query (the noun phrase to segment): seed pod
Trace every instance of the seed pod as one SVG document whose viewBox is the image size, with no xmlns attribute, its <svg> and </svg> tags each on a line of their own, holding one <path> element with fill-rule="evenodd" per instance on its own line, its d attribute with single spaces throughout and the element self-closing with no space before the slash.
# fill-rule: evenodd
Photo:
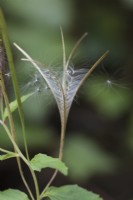
<svg viewBox="0 0 133 200">
<path fill-rule="evenodd" d="M 6 60 L 7 60 L 6 57 L 6 53 L 4 45 L 1 34 L 0 35 L 0 71 L 1 75 L 3 78 L 4 82 L 6 82 L 5 78 L 6 80 L 5 72 L 6 74 L 6 63 L 7 65 Z M 0 98 L 2 96 L 1 92 L 1 88 L 0 91 Z"/>
<path fill-rule="evenodd" d="M 1 34 L 0 35 L 0 70 L 2 73 L 4 80 L 4 82 L 8 82 L 7 81 L 10 76 L 9 68 L 7 58 L 5 47 L 3 42 Z"/>
<path fill-rule="evenodd" d="M 3 71 L 5 67 L 5 53 L 3 43 L 1 37 L 0 40 L 0 70 Z"/>
</svg>

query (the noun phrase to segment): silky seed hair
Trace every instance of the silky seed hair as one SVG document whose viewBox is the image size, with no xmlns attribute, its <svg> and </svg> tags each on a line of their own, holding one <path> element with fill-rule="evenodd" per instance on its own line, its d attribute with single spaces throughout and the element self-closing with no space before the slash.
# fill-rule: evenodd
<svg viewBox="0 0 133 200">
<path fill-rule="evenodd" d="M 98 69 L 98 71 L 92 75 L 90 79 L 89 79 L 87 84 L 88 88 L 89 89 L 95 91 L 94 94 L 95 97 L 97 97 L 101 95 L 106 92 L 111 93 L 113 93 L 120 96 L 121 92 L 125 92 L 131 88 L 130 85 L 126 80 L 125 74 L 122 68 L 116 68 L 116 69 L 103 66 L 103 62 L 102 64 L 102 68 Z"/>
<path fill-rule="evenodd" d="M 75 45 L 70 54 L 67 61 L 66 60 L 65 52 L 63 55 L 63 67 L 62 82 L 60 82 L 60 81 L 53 72 L 46 67 L 42 70 L 38 64 L 20 47 L 15 43 L 14 44 L 16 47 L 26 58 L 22 59 L 23 60 L 30 62 L 32 65 L 44 80 L 47 84 L 51 91 L 56 101 L 60 114 L 62 127 L 64 127 L 67 121 L 68 116 L 72 103 L 77 92 L 83 83 L 88 77 L 100 62 L 106 57 L 109 52 L 110 51 L 106 51 L 92 66 L 88 71 L 86 71 L 82 68 L 78 70 L 74 71 L 73 68 L 69 67 L 70 63 L 70 61 L 73 55 L 78 44 L 83 37 L 83 35 L 81 38 L 76 45 Z M 63 50 L 64 48 L 64 42 L 63 44 Z"/>
<path fill-rule="evenodd" d="M 77 87 L 85 75 L 88 71 L 88 69 L 84 68 L 78 69 L 74 69 L 74 66 L 69 65 L 67 69 L 66 82 L 66 95 L 65 93 L 67 104 L 67 112 L 68 114 L 72 103 L 72 101 L 74 98 L 77 91 Z"/>
<path fill-rule="evenodd" d="M 44 68 L 39 62 L 34 61 L 34 63 L 37 63 L 40 69 L 41 73 L 36 70 L 33 73 L 28 81 L 25 85 L 25 89 L 27 92 L 29 87 L 29 92 L 31 92 L 35 95 L 40 95 L 45 93 L 45 95 L 47 91 L 50 91 L 50 88 L 51 86 L 54 93 L 54 97 L 55 96 L 58 103 L 58 107 L 63 110 L 63 98 L 62 91 L 63 89 L 60 83 L 62 82 L 61 77 L 59 77 L 59 72 L 55 71 L 52 70 L 48 68 Z M 86 74 L 88 71 L 88 69 L 87 68 L 75 69 L 74 65 L 73 64 L 69 64 L 69 65 L 66 72 L 66 82 L 65 80 L 66 85 L 66 89 L 64 95 L 66 99 L 66 103 L 67 107 L 66 106 L 67 113 L 68 115 L 72 102 L 72 101 L 77 91 L 77 86 Z M 45 76 L 46 79 L 44 79 L 44 77 L 42 76 Z M 25 60 L 25 61 L 27 60 L 23 59 L 21 60 Z"/>
</svg>

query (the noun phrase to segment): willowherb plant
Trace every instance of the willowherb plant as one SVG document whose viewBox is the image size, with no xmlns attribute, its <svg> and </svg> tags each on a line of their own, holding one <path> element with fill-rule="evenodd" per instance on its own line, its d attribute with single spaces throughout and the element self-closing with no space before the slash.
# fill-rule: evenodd
<svg viewBox="0 0 133 200">
<path fill-rule="evenodd" d="M 10 189 L 0 192 L 0 200 L 40 200 L 44 199 L 57 200 L 102 200 L 99 196 L 80 187 L 76 185 L 69 185 L 63 186 L 58 188 L 50 186 L 56 175 L 58 171 L 67 176 L 68 170 L 66 166 L 62 161 L 66 126 L 69 113 L 72 103 L 77 92 L 83 83 L 89 76 L 98 64 L 105 58 L 108 53 L 108 51 L 102 55 L 88 71 L 85 69 L 75 69 L 70 66 L 70 62 L 78 46 L 87 34 L 85 33 L 76 44 L 72 50 L 68 58 L 66 58 L 64 38 L 63 33 L 61 28 L 61 33 L 63 52 L 63 65 L 62 76 L 61 81 L 56 74 L 45 66 L 43 68 L 28 55 L 21 47 L 14 43 L 15 47 L 26 57 L 21 60 L 30 62 L 36 70 L 35 76 L 33 78 L 32 84 L 34 84 L 39 91 L 43 92 L 42 88 L 49 88 L 51 91 L 56 101 L 59 110 L 61 121 L 61 132 L 60 141 L 59 154 L 58 158 L 54 158 L 41 153 L 34 156 L 34 158 L 30 159 L 26 140 L 26 136 L 22 106 L 21 104 L 30 96 L 33 94 L 31 93 L 20 98 L 17 81 L 16 75 L 11 52 L 6 29 L 5 21 L 1 9 L 0 12 L 0 72 L 1 106 L 1 118 L 0 123 L 3 127 L 13 146 L 14 150 L 13 152 L 0 148 L 0 151 L 4 153 L 0 156 L 0 160 L 4 160 L 9 158 L 16 157 L 17 162 L 20 174 L 23 182 L 27 190 L 27 194 L 18 190 Z M 8 97 L 5 87 L 4 77 L 2 72 L 3 64 L 2 60 L 3 58 L 2 45 L 4 45 L 5 52 L 7 57 L 15 93 L 16 97 L 16 100 L 10 103 Z M 25 149 L 25 155 L 23 154 L 18 145 L 17 140 L 17 135 L 13 117 L 11 112 L 18 108 L 22 129 L 24 145 Z M 47 184 L 41 192 L 40 191 L 38 182 L 37 177 L 35 172 L 39 171 L 47 167 L 51 168 L 56 170 L 53 175 Z M 21 159 L 26 164 L 30 171 L 32 176 L 35 188 L 35 192 L 36 196 L 33 195 L 33 191 L 31 191 L 30 186 L 26 179 L 21 166 Z M 39 80 L 41 83 L 41 88 L 38 84 Z M 9 123 L 5 123 L 6 120 Z"/>
</svg>

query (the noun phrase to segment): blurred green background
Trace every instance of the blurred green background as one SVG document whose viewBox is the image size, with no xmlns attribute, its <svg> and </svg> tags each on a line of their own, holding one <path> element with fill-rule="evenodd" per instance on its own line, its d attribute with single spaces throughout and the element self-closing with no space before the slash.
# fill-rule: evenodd
<svg viewBox="0 0 133 200">
<path fill-rule="evenodd" d="M 57 186 L 70 183 L 76 183 L 88 189 L 98 193 L 102 196 L 104 200 L 133 200 L 133 98 L 133 27 L 132 23 L 133 19 L 133 0 L 81 0 L 0 0 L 0 6 L 2 7 L 7 23 L 9 36 L 12 48 L 21 94 L 26 93 L 34 89 L 27 86 L 27 82 L 32 81 L 32 67 L 27 63 L 19 59 L 24 56 L 12 45 L 15 42 L 28 52 L 34 59 L 46 65 L 54 70 L 57 74 L 61 74 L 62 60 L 62 51 L 60 31 L 60 24 L 64 33 L 67 55 L 69 55 L 71 49 L 77 40 L 87 31 L 89 36 L 83 41 L 71 62 L 74 68 L 88 67 L 88 70 L 92 65 L 106 50 L 110 50 L 108 57 L 99 65 L 95 71 L 86 82 L 76 97 L 69 116 L 66 134 L 66 140 L 64 152 L 64 160 L 69 168 L 69 177 L 64 177 L 59 174 L 53 183 Z M 49 91 L 35 95 L 23 104 L 26 122 L 27 138 L 31 156 L 38 152 L 47 153 L 48 155 L 57 156 L 59 143 L 60 129 L 60 119 L 56 105 Z M 25 190 L 16 168 L 15 160 L 8 160 L 0 164 L 0 190 L 10 187 L 19 188 Z M 45 183 L 46 184 L 52 174 L 51 170 L 45 170 L 41 176 L 37 174 L 42 188 Z M 0 146 L 9 149 L 11 145 L 1 128 L 0 133 Z M 21 133 L 17 111 L 14 115 L 18 132 L 19 142 L 23 149 Z M 9 84 L 8 90 L 12 100 L 14 98 L 12 89 Z M 29 173 L 24 167 L 26 175 L 30 181 Z"/>
</svg>

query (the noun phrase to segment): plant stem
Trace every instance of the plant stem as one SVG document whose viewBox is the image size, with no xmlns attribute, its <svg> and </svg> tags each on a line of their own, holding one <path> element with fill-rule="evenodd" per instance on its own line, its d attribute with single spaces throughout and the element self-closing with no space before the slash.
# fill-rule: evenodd
<svg viewBox="0 0 133 200">
<path fill-rule="evenodd" d="M 0 120 L 0 124 L 2 125 L 5 130 L 7 134 L 15 149 L 15 150 L 26 164 L 27 165 L 29 166 L 29 163 L 20 150 L 18 146 L 12 137 L 10 132 L 6 125 L 5 125 L 3 121 Z M 28 191 L 30 196 L 32 200 L 35 200 L 30 189 L 24 176 L 23 173 L 21 166 L 20 161 L 18 163 L 18 160 L 17 160 L 20 173 L 22 179 L 27 189 L 27 191 Z M 6 152 L 5 149 L 4 151 Z M 1 150 L 3 150 L 2 148 Z"/>
<path fill-rule="evenodd" d="M 61 161 L 62 160 L 63 154 L 64 143 L 65 135 L 66 125 L 67 121 L 66 110 L 66 97 L 65 93 L 66 89 L 66 73 L 67 67 L 69 63 L 69 61 L 72 55 L 73 55 L 73 51 L 75 51 L 75 48 L 72 52 L 69 57 L 67 62 L 66 63 L 66 58 L 65 45 L 63 32 L 61 27 L 60 26 L 61 34 L 62 43 L 63 57 L 63 74 L 62 85 L 63 91 L 62 89 L 63 99 L 63 113 L 60 112 L 61 124 L 61 131 L 60 138 L 59 153 L 58 157 Z M 41 200 L 43 198 L 44 194 L 48 188 L 54 180 L 58 172 L 58 170 L 55 170 L 55 171 L 47 184 L 42 192 L 40 196 Z M 82 37 L 81 40 L 83 39 Z M 78 45 L 75 47 L 76 48 Z"/>
<path fill-rule="evenodd" d="M 14 147 L 16 151 L 19 155 L 29 168 L 33 177 L 33 178 L 35 185 L 37 196 L 37 200 L 40 200 L 39 195 L 39 191 L 38 186 L 35 175 L 33 172 L 33 171 L 30 166 L 29 162 L 22 153 L 18 146 L 12 137 L 9 130 L 6 125 L 5 125 L 3 121 L 0 120 L 0 123 L 4 128 L 6 132 Z M 30 190 L 29 194 L 30 193 L 32 199 L 34 200 L 34 198 Z"/>
<path fill-rule="evenodd" d="M 36 192 L 37 194 L 36 193 L 37 197 L 37 200 L 40 200 L 39 193 L 38 185 L 36 179 L 36 177 L 33 170 L 31 168 L 29 162 L 22 153 L 18 146 L 12 137 L 9 130 L 6 125 L 5 125 L 3 121 L 0 120 L 0 123 L 4 128 L 6 132 L 14 147 L 16 151 L 19 155 L 29 168 L 31 172 L 35 185 Z M 34 198 L 30 190 L 31 199 L 32 198 L 34 200 Z"/>
<path fill-rule="evenodd" d="M 62 160 L 63 154 L 64 141 L 65 133 L 65 127 L 62 127 L 61 134 L 60 144 L 59 153 L 59 159 Z M 47 190 L 51 184 L 54 180 L 58 172 L 58 170 L 55 170 L 55 171 L 47 184 L 42 192 L 40 196 L 40 200 L 44 197 L 44 194 Z"/>
<path fill-rule="evenodd" d="M 11 74 L 12 76 L 12 80 L 16 97 L 18 105 L 18 109 L 21 123 L 22 128 L 23 138 L 26 155 L 28 161 L 30 160 L 29 157 L 28 149 L 27 144 L 25 130 L 25 126 L 23 113 L 22 106 L 19 93 L 18 85 L 15 71 L 12 54 L 8 38 L 6 23 L 1 9 L 0 7 L 0 28 L 2 35 L 2 37 L 6 52 Z M 39 187 L 38 185 L 36 176 L 34 172 L 29 165 L 28 165 L 33 178 L 36 191 L 37 200 L 41 200 L 39 198 Z M 24 177 L 20 161 L 18 161 L 18 165 L 20 173 L 20 174 L 25 185 L 29 192 L 30 190 L 27 183 L 25 178 Z M 9 102 L 8 100 L 6 105 L 9 113 L 9 120 L 11 123 L 12 129 L 14 129 L 13 124 L 12 116 L 10 111 Z M 30 195 L 34 200 L 33 196 L 33 194 L 32 196 L 30 191 L 30 193 Z M 9 99 L 7 98 L 6 98 L 7 100 Z M 5 95 L 6 97 L 6 92 Z M 16 132 L 11 132 L 14 133 Z"/>
<path fill-rule="evenodd" d="M 14 153 L 12 152 L 2 148 L 0 148 L 0 151 L 6 153 Z"/>
<path fill-rule="evenodd" d="M 10 136 L 10 140 L 12 141 L 15 151 L 17 150 L 16 147 L 16 132 L 12 116 L 10 109 L 9 102 L 7 95 L 6 95 L 4 82 L 1 70 L 0 73 L 0 84 L 2 91 L 2 92 L 4 98 L 8 113 L 8 117 L 11 130 L 11 135 L 9 130 L 8 133 L 9 133 L 8 136 Z M 21 159 L 17 158 L 17 162 L 20 174 L 23 181 L 32 199 L 34 199 L 30 189 L 26 180 L 23 173 L 20 160 Z M 26 161 L 25 158 L 24 160 Z"/>
<path fill-rule="evenodd" d="M 22 106 L 19 93 L 18 83 L 15 71 L 14 63 L 9 41 L 8 36 L 6 24 L 3 13 L 2 12 L 1 7 L 0 10 L 0 28 L 2 36 L 2 38 L 6 52 L 7 57 L 10 70 L 13 84 L 16 97 L 18 105 L 18 109 L 21 123 L 22 128 L 22 132 L 23 136 L 24 146 L 26 154 L 27 159 L 29 160 L 29 156 L 27 144 L 25 131 L 24 118 L 22 107 Z"/>
<path fill-rule="evenodd" d="M 33 178 L 34 183 L 35 187 L 37 200 L 39 200 L 39 188 L 37 180 L 35 173 L 32 169 L 29 164 L 29 160 L 26 159 L 19 149 L 15 141 L 16 141 L 16 131 L 15 129 L 13 120 L 12 115 L 10 110 L 9 101 L 5 91 L 4 81 L 2 75 L 1 71 L 0 73 L 1 83 L 0 81 L 2 91 L 4 98 L 8 113 L 9 123 L 10 123 L 11 131 L 12 134 L 11 135 L 9 130 L 8 132 L 6 126 L 5 127 L 3 123 L 3 125 L 14 147 L 15 151 L 17 150 L 21 156 L 21 157 L 25 163 L 26 163 L 29 168 L 30 171 Z M 25 178 L 22 170 L 21 163 L 19 158 L 17 158 L 17 161 L 21 177 L 29 193 L 29 191 L 30 191 L 30 195 L 31 197 L 31 192 L 30 190 L 27 182 Z M 32 196 L 33 198 L 33 195 Z"/>
<path fill-rule="evenodd" d="M 0 120 L 0 124 L 2 125 L 6 132 L 8 136 L 14 147 L 16 151 L 22 159 L 26 164 L 27 165 L 29 166 L 29 163 L 26 158 L 22 153 L 17 144 L 14 140 L 11 134 L 10 133 L 9 129 L 8 128 L 3 121 Z"/>
<path fill-rule="evenodd" d="M 62 160 L 63 154 L 64 143 L 65 135 L 66 126 L 67 120 L 66 111 L 65 96 L 63 92 L 64 102 L 64 114 L 61 118 L 61 132 L 60 141 L 59 152 L 59 156 L 58 156 L 60 160 Z M 47 184 L 42 192 L 40 196 L 40 199 L 42 199 L 44 195 L 44 194 L 48 188 L 54 180 L 58 172 L 58 170 L 55 170 L 55 171 Z"/>
</svg>

